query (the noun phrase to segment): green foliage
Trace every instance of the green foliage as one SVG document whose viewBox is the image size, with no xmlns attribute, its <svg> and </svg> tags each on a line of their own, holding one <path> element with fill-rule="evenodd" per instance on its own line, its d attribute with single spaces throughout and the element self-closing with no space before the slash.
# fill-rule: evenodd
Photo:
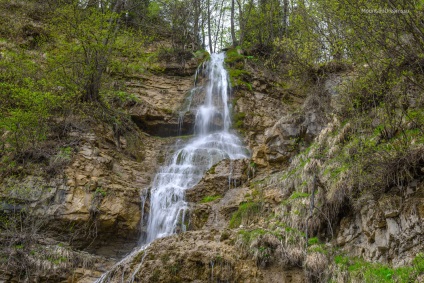
<svg viewBox="0 0 424 283">
<path fill-rule="evenodd" d="M 338 255 L 334 257 L 334 262 L 340 269 L 348 272 L 349 280 L 348 282 L 355 282 L 356 279 L 366 283 L 381 282 L 415 282 L 420 275 L 424 274 L 424 258 L 422 254 L 418 254 L 415 258 L 411 266 L 406 266 L 395 268 L 379 263 L 371 263 L 358 258 L 352 258 L 342 255 Z"/>
<path fill-rule="evenodd" d="M 319 242 L 318 238 L 314 237 L 313 238 L 309 238 L 308 241 L 308 245 L 314 245 L 319 243 Z"/>
<path fill-rule="evenodd" d="M 325 245 L 321 244 L 313 244 L 308 247 L 308 252 L 311 253 L 320 253 L 326 255 L 330 252 L 326 249 Z"/>
<path fill-rule="evenodd" d="M 237 64 L 238 63 L 244 63 L 245 56 L 241 54 L 241 50 L 238 46 L 238 48 L 234 48 L 227 50 L 224 63 L 225 62 L 228 65 L 232 66 Z"/>
<path fill-rule="evenodd" d="M 118 107 L 123 108 L 127 106 L 131 106 L 136 104 L 138 103 L 142 103 L 140 99 L 135 95 L 127 92 L 125 91 L 116 91 L 110 90 L 103 93 L 101 93 L 103 101 L 110 107 Z"/>
<path fill-rule="evenodd" d="M 149 53 L 145 51 L 146 45 L 154 41 L 154 35 L 148 35 L 139 30 L 133 29 L 123 29 L 117 34 L 111 50 L 109 64 L 107 69 L 108 73 L 115 75 L 131 76 L 143 73 L 150 68 L 156 68 L 155 64 L 157 60 L 157 55 L 155 52 Z"/>
<path fill-rule="evenodd" d="M 115 48 L 114 44 L 117 36 L 119 15 L 108 9 L 98 9 L 95 7 L 87 7 L 83 9 L 77 1 L 74 1 L 70 4 L 61 6 L 55 11 L 55 15 L 50 26 L 50 31 L 56 40 L 56 48 L 51 51 L 49 58 L 49 63 L 55 67 L 56 79 L 70 92 L 81 96 L 81 99 L 89 101 L 98 101 L 101 79 L 110 59 L 111 51 Z"/>
<path fill-rule="evenodd" d="M 249 220 L 252 220 L 261 213 L 262 207 L 260 203 L 252 202 L 246 202 L 248 203 L 243 203 L 241 204 L 236 212 L 234 212 L 230 220 L 229 225 L 230 228 L 235 228 L 240 226 L 241 224 L 249 222 Z"/>
<path fill-rule="evenodd" d="M 203 203 L 207 203 L 215 201 L 222 198 L 222 196 L 220 195 L 215 195 L 213 196 L 206 196 L 199 202 Z"/>
<path fill-rule="evenodd" d="M 267 231 L 263 229 L 255 229 L 251 230 L 241 230 L 238 232 L 241 236 L 244 243 L 250 243 L 255 239 L 262 235 L 264 235 L 269 231 Z"/>
<path fill-rule="evenodd" d="M 300 198 L 305 198 L 310 196 L 310 194 L 309 193 L 305 193 L 296 191 L 294 192 L 293 192 L 291 196 L 288 198 L 292 200 Z"/>
<path fill-rule="evenodd" d="M 233 115 L 233 120 L 234 120 L 233 124 L 236 129 L 243 129 L 244 127 L 244 120 L 246 116 L 246 113 L 242 112 L 238 112 Z"/>
<path fill-rule="evenodd" d="M 48 129 L 48 120 L 50 119 L 52 109 L 58 104 L 59 98 L 48 92 L 38 91 L 34 82 L 27 78 L 20 86 L 9 83 L 0 83 L 0 93 L 5 98 L 4 102 L 5 111 L 0 114 L 0 133 L 3 132 L 5 136 L 4 142 L 10 145 L 9 150 L 13 150 L 20 153 L 31 148 L 35 148 L 39 142 L 47 139 Z"/>
<path fill-rule="evenodd" d="M 160 15 L 161 9 L 160 4 L 156 1 L 150 1 L 148 8 L 149 16 L 149 17 L 154 18 L 159 17 Z"/>
<path fill-rule="evenodd" d="M 99 187 L 97 188 L 96 189 L 94 193 L 96 196 L 100 196 L 105 197 L 107 194 L 107 192 L 103 189 Z"/>
</svg>

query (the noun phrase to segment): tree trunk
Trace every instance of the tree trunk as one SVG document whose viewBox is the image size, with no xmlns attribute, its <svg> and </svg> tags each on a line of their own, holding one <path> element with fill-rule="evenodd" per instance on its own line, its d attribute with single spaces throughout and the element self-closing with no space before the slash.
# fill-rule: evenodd
<svg viewBox="0 0 424 283">
<path fill-rule="evenodd" d="M 221 31 L 221 22 L 223 15 L 224 11 L 222 7 L 223 7 L 224 1 L 225 0 L 222 0 L 220 10 L 219 8 L 220 14 L 219 13 L 218 23 L 216 25 L 216 30 L 214 40 L 214 46 L 213 50 L 216 51 L 217 49 L 216 47 L 218 43 L 218 38 Z M 222 35 L 221 33 L 221 37 L 222 39 Z"/>
<path fill-rule="evenodd" d="M 240 1 L 241 0 L 237 0 L 237 2 L 239 13 L 239 19 L 240 33 L 239 44 L 242 45 L 244 40 L 244 36 L 246 33 L 246 25 L 249 19 L 251 10 L 254 4 L 253 0 L 250 0 L 248 6 L 249 7 L 247 11 L 246 12 L 248 13 L 243 13 L 243 9 L 242 4 Z"/>
<path fill-rule="evenodd" d="M 199 0 L 194 0 L 194 29 L 193 31 L 194 35 L 193 50 L 196 49 L 197 49 L 199 42 L 199 27 L 200 9 Z"/>
<path fill-rule="evenodd" d="M 208 0 L 207 3 L 208 21 L 208 30 L 209 46 L 210 52 L 212 55 L 213 51 L 212 41 L 211 28 L 211 19 L 210 4 L 210 0 Z"/>
<path fill-rule="evenodd" d="M 109 27 L 108 36 L 104 39 L 102 43 L 106 51 L 102 52 L 95 52 L 94 58 L 96 59 L 92 60 L 86 57 L 87 64 L 93 64 L 92 69 L 93 71 L 90 75 L 85 86 L 85 93 L 82 99 L 84 101 L 96 102 L 100 101 L 100 90 L 102 77 L 108 63 L 109 57 L 112 50 L 111 43 L 115 38 L 119 28 L 119 19 L 114 24 L 114 19 L 110 17 L 109 22 Z M 115 4 L 112 10 L 113 13 L 119 13 L 122 9 L 124 4 L 123 0 L 118 0 Z"/>
<path fill-rule="evenodd" d="M 202 13 L 202 27 L 201 25 L 202 31 L 202 48 L 205 49 L 206 49 L 206 43 L 205 26 L 205 14 L 202 10 L 201 15 Z"/>
<path fill-rule="evenodd" d="M 284 0 L 283 3 L 283 22 L 282 35 L 283 37 L 287 37 L 287 33 L 288 19 L 288 10 L 289 4 L 288 0 Z"/>
<path fill-rule="evenodd" d="M 232 43 L 235 48 L 238 45 L 235 33 L 234 18 L 234 16 L 235 0 L 232 0 L 231 3 L 231 19 L 230 17 L 231 23 L 231 31 Z"/>
</svg>

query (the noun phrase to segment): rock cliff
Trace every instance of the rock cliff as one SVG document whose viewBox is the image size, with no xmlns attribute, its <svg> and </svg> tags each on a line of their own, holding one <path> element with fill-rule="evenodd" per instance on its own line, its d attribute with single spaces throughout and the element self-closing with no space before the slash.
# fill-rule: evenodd
<svg viewBox="0 0 424 283">
<path fill-rule="evenodd" d="M 67 280 L 71 282 L 91 282 L 103 272 L 113 270 L 109 275 L 110 282 L 120 282 L 121 278 L 143 282 L 324 282 L 332 278 L 344 283 L 347 272 L 334 258 L 342 250 L 345 255 L 399 267 L 412 264 L 423 248 L 424 188 L 421 144 L 416 151 L 418 173 L 397 185 L 375 187 L 376 192 L 355 190 L 357 180 L 337 169 L 331 161 L 349 141 L 350 130 L 348 124 L 337 121 L 332 113 L 342 106 L 338 98 L 338 87 L 351 76 L 349 69 L 329 75 L 323 82 L 311 84 L 306 87 L 281 85 L 278 78 L 268 76 L 255 66 L 246 64 L 249 74 L 250 87 L 236 87 L 233 94 L 234 124 L 251 151 L 251 160 L 224 160 L 212 167 L 198 184 L 187 192 L 186 196 L 190 209 L 186 232 L 156 240 L 143 250 L 136 251 L 122 265 L 111 266 L 135 247 L 145 228 L 139 225 L 149 212 L 149 198 L 142 199 L 140 195 L 148 196 L 148 188 L 155 173 L 166 158 L 179 136 L 193 134 L 194 114 L 183 110 L 193 84 L 193 77 L 186 74 L 194 74 L 196 65 L 193 60 L 184 70 L 170 67 L 162 73 L 148 73 L 124 78 L 127 88 L 140 102 L 128 106 L 128 112 L 141 131 L 142 147 L 138 148 L 140 158 L 131 158 L 123 152 L 130 142 L 123 137 L 116 138 L 112 129 L 99 127 L 89 132 L 70 132 L 80 138 L 64 171 L 52 179 L 34 175 L 4 178 L 1 183 L 2 198 L 14 198 L 18 203 L 29 204 L 35 215 L 46 219 L 41 230 L 46 231 L 53 247 L 67 241 L 67 250 L 76 252 L 71 258 L 90 257 L 91 261 L 83 264 L 81 259 L 74 265 L 65 267 L 61 275 L 43 275 L 41 280 Z M 13 282 L 13 274 L 6 271 L 3 280 Z M 3 211 L 18 208 L 3 205 Z M 21 188 L 32 188 L 28 195 Z M 39 243 L 46 249 L 47 243 Z"/>
</svg>

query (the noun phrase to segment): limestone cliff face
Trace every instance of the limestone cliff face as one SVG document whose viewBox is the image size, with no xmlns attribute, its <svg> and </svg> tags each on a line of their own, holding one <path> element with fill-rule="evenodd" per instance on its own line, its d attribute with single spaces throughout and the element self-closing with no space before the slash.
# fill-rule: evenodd
<svg viewBox="0 0 424 283">
<path fill-rule="evenodd" d="M 185 73 L 178 75 L 151 74 L 136 76 L 129 78 L 124 78 L 127 80 L 126 84 L 128 91 L 140 98 L 141 102 L 129 109 L 133 121 L 138 125 L 140 129 L 151 135 L 165 137 L 192 134 L 194 126 L 194 114 L 190 112 L 183 116 L 180 122 L 178 114 L 188 93 L 194 84 L 194 80 L 192 76 L 183 76 Z M 188 68 L 189 72 L 194 72 L 196 68 L 196 61 L 192 61 Z M 183 129 L 178 130 L 181 123 Z"/>
<path fill-rule="evenodd" d="M 147 72 L 137 77 L 126 78 L 127 91 L 136 97 L 138 102 L 128 105 L 128 110 L 133 120 L 142 130 L 135 136 L 140 142 L 128 140 L 122 135 L 117 137 L 111 125 L 100 125 L 89 130 L 74 130 L 67 134 L 75 138 L 76 143 L 69 154 L 66 168 L 54 177 L 36 171 L 22 176 L 9 176 L 0 181 L 0 191 L 2 199 L 14 200 L 18 205 L 1 203 L 2 212 L 30 208 L 34 219 L 40 219 L 39 229 L 34 232 L 41 237 L 47 237 L 54 247 L 64 244 L 72 250 L 87 252 L 95 258 L 87 264 L 75 260 L 75 265 L 70 265 L 54 272 L 40 270 L 38 278 L 73 278 L 72 281 L 91 282 L 112 263 L 129 252 L 136 246 L 143 231 L 140 225 L 142 213 L 140 195 L 147 191 L 154 175 L 175 143 L 179 124 L 178 111 L 193 85 L 193 77 L 186 74 L 195 72 L 197 65 L 195 60 L 184 66 L 164 66 L 164 73 L 160 74 Z M 6 275 L 0 279 L 9 282 L 14 276 L 13 268 L 1 265 L 2 272 Z M 184 127 L 180 134 L 189 134 L 192 129 L 192 119 L 189 114 L 184 119 Z M 131 148 L 132 157 L 125 152 L 134 144 L 139 144 L 139 148 Z M 28 261 L 36 261 L 37 257 L 28 255 Z M 149 204 L 147 200 L 145 207 L 147 212 Z M 41 242 L 41 247 L 50 248 Z M 72 257 L 66 260 L 72 261 Z"/>
<path fill-rule="evenodd" d="M 278 167 L 282 164 L 287 164 L 290 158 L 294 156 L 316 137 L 327 123 L 331 108 L 331 90 L 333 78 L 328 78 L 324 84 L 306 90 L 297 90 L 293 88 L 284 88 L 278 85 L 276 80 L 270 76 L 266 76 L 258 70 L 250 69 L 252 74 L 250 80 L 253 90 L 239 89 L 235 90 L 235 110 L 243 115 L 241 129 L 245 137 L 246 142 L 252 150 L 252 158 L 256 164 L 265 167 Z"/>
<path fill-rule="evenodd" d="M 322 139 L 337 148 L 348 131 L 348 125 L 336 127 L 331 113 L 339 107 L 337 88 L 349 74 L 343 72 L 330 75 L 322 83 L 305 88 L 283 87 L 252 67 L 250 80 L 252 89 L 238 88 L 233 93 L 234 124 L 251 151 L 251 160 L 223 160 L 210 169 L 196 186 L 187 191 L 186 198 L 190 208 L 186 232 L 154 241 L 144 250 L 135 253 L 120 266 L 114 268 L 110 276 L 110 282 L 133 279 L 144 282 L 325 282 L 333 274 L 337 274 L 337 265 L 331 263 L 331 251 L 341 249 L 350 255 L 399 266 L 410 263 L 416 254 L 423 250 L 424 218 L 423 180 L 417 177 L 412 181 L 377 195 L 368 194 L 358 195 L 348 188 L 350 183 L 339 183 L 335 194 L 325 166 L 320 172 L 321 161 L 311 157 L 313 151 L 320 153 Z M 69 242 L 69 250 L 78 250 L 91 259 L 88 265 L 79 260 L 77 265 L 63 266 L 63 275 L 54 278 L 67 279 L 71 282 L 92 282 L 135 247 L 145 228 L 139 225 L 149 212 L 149 200 L 142 204 L 140 194 L 146 194 L 153 177 L 179 135 L 192 134 L 194 114 L 190 112 L 178 117 L 193 84 L 193 75 L 197 64 L 188 62 L 185 69 L 169 66 L 164 73 L 151 73 L 125 78 L 129 91 L 141 101 L 127 107 L 131 117 L 141 130 L 140 137 L 143 141 L 139 151 L 139 160 L 131 158 L 122 151 L 131 143 L 121 136 L 119 144 L 111 129 L 97 129 L 86 133 L 74 132 L 69 134 L 81 136 L 71 161 L 62 174 L 50 180 L 34 175 L 7 178 L 1 182 L 1 194 L 30 204 L 36 214 L 49 219 L 44 228 L 48 232 L 51 246 L 60 242 Z M 328 204 L 328 210 L 309 212 L 313 201 L 321 208 Z M 305 243 L 305 231 L 320 242 Z M 319 188 L 313 194 L 313 176 L 317 176 Z M 29 195 L 9 188 L 31 188 Z M 13 276 L 9 274 L 0 279 L 11 282 Z M 325 152 L 327 156 L 335 155 L 334 151 Z M 319 145 L 308 149 L 313 142 Z M 44 274 L 46 280 L 54 277 Z M 338 135 L 332 134 L 338 128 Z"/>
<path fill-rule="evenodd" d="M 390 262 L 396 266 L 402 266 L 406 264 L 410 264 L 413 258 L 422 251 L 422 245 L 424 238 L 424 183 L 413 182 L 406 187 L 404 193 L 396 192 L 385 194 L 377 199 L 364 199 L 361 201 L 362 205 L 355 214 L 343 218 L 340 223 L 335 241 L 336 244 L 353 254 L 364 258 L 371 261 Z"/>
</svg>

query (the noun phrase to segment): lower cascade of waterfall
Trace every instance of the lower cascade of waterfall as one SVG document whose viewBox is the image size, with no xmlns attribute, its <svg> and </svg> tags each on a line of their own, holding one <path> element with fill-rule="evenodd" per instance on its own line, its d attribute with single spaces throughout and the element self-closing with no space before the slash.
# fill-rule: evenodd
<svg viewBox="0 0 424 283">
<path fill-rule="evenodd" d="M 230 132 L 231 123 L 230 114 L 230 106 L 228 102 L 230 91 L 228 75 L 224 67 L 225 53 L 212 54 L 210 59 L 205 68 L 207 78 L 203 93 L 205 97 L 203 105 L 198 106 L 195 123 L 195 136 L 183 146 L 174 153 L 166 165 L 162 167 L 156 175 L 152 183 L 150 193 L 150 208 L 147 225 L 147 235 L 139 248 L 121 261 L 110 271 L 95 282 L 117 282 L 116 278 L 112 280 L 119 272 L 122 283 L 126 274 L 124 265 L 156 239 L 168 236 L 186 229 L 186 216 L 189 204 L 185 201 L 185 191 L 194 186 L 201 180 L 205 172 L 218 162 L 224 159 L 242 159 L 248 157 L 248 151 L 237 136 Z M 142 261 L 128 278 L 126 282 L 133 282 L 136 274 L 141 269 Z"/>
</svg>

